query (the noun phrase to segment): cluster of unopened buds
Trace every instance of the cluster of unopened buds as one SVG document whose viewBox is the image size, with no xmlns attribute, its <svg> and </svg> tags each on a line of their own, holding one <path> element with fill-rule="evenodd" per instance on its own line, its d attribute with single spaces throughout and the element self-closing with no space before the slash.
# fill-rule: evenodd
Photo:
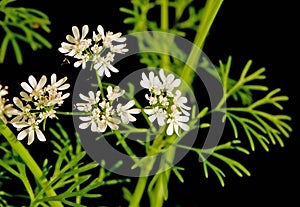
<svg viewBox="0 0 300 207">
<path fill-rule="evenodd" d="M 112 130 L 118 130 L 120 124 L 126 124 L 138 120 L 133 116 L 144 111 L 148 116 L 149 121 L 153 123 L 157 121 L 159 127 L 165 127 L 165 131 L 167 135 L 180 134 L 180 130 L 188 131 L 189 127 L 188 123 L 190 114 L 188 111 L 192 108 L 186 105 L 188 101 L 186 97 L 182 96 L 180 90 L 175 88 L 180 87 L 181 81 L 172 74 L 165 75 L 164 70 L 160 68 L 158 76 L 151 70 L 148 76 L 143 72 L 140 83 L 143 88 L 148 89 L 149 93 L 144 96 L 148 101 L 149 105 L 143 109 L 139 108 L 133 108 L 136 104 L 134 100 L 129 100 L 124 104 L 119 101 L 126 91 L 117 86 L 108 85 L 105 89 L 100 83 L 101 87 L 94 91 L 90 91 L 86 94 L 80 93 L 79 96 L 84 102 L 74 104 L 78 112 L 82 112 L 79 118 L 82 122 L 79 126 L 80 129 L 87 129 L 89 126 L 92 132 L 104 132 L 109 128 Z M 17 139 L 22 140 L 28 136 L 28 144 L 32 143 L 36 137 L 41 141 L 47 141 L 39 126 L 48 119 L 57 118 L 57 110 L 70 95 L 70 93 L 62 93 L 71 86 L 66 83 L 67 77 L 57 80 L 56 74 L 51 74 L 50 83 L 46 85 L 47 79 L 44 74 L 38 82 L 34 76 L 30 75 L 28 79 L 28 83 L 22 81 L 21 86 L 24 91 L 20 92 L 20 97 L 14 97 L 12 104 L 4 96 L 8 94 L 8 88 L 0 85 L 0 118 L 6 123 L 12 124 L 19 132 Z M 74 26 L 72 28 L 73 35 L 66 35 L 67 42 L 62 42 L 61 46 L 58 50 L 66 56 L 75 58 L 74 67 L 77 68 L 81 65 L 84 70 L 89 62 L 92 64 L 90 69 L 94 69 L 99 77 L 111 77 L 111 72 L 116 73 L 120 71 L 112 65 L 116 53 L 123 54 L 128 51 L 125 44 L 126 38 L 121 35 L 121 33 L 104 32 L 103 28 L 100 24 L 97 28 L 97 33 L 93 31 L 93 38 L 86 38 L 89 30 L 88 26 L 84 25 L 80 34 L 78 27 Z"/>
</svg>

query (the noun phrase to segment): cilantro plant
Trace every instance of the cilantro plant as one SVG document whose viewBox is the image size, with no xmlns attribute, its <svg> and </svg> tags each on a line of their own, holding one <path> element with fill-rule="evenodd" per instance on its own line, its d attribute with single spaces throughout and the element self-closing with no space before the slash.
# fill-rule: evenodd
<svg viewBox="0 0 300 207">
<path fill-rule="evenodd" d="M 129 27 L 127 36 L 119 32 L 106 31 L 101 24 L 92 30 L 87 24 L 80 27 L 73 25 L 58 50 L 79 73 L 76 83 L 68 83 L 68 78 L 54 73 L 48 79 L 44 74 L 39 80 L 31 74 L 27 80 L 19 84 L 23 91 L 11 100 L 6 98 L 9 93 L 9 87 L 0 85 L 0 131 L 2 140 L 0 147 L 2 157 L 0 163 L 0 206 L 11 206 L 8 199 L 14 195 L 5 190 L 5 179 L 18 178 L 23 188 L 17 195 L 25 200 L 25 206 L 88 206 L 90 202 L 101 200 L 101 190 L 112 185 L 119 186 L 123 193 L 123 198 L 129 207 L 147 206 L 162 207 L 169 197 L 169 184 L 174 177 L 184 183 L 183 169 L 177 162 L 188 152 L 195 153 L 199 159 L 194 161 L 203 167 L 203 173 L 206 178 L 215 176 L 224 187 L 226 173 L 232 173 L 238 176 L 250 176 L 251 169 L 247 169 L 244 164 L 233 156 L 241 153 L 250 154 L 258 148 L 268 151 L 273 145 L 278 144 L 283 147 L 292 130 L 289 122 L 292 118 L 284 112 L 283 103 L 289 99 L 279 88 L 271 89 L 264 83 L 265 75 L 265 68 L 253 69 L 251 60 L 245 63 L 238 76 L 233 78 L 232 57 L 213 64 L 202 50 L 211 27 L 223 1 L 219 0 L 206 0 L 200 5 L 192 0 L 131 0 L 131 6 L 119 9 L 128 16 L 123 21 Z M 37 23 L 48 32 L 48 17 L 40 11 L 32 9 L 7 7 L 10 1 L 4 0 L 0 2 L 0 8 L 6 18 L 0 22 L 5 31 L 0 52 L 0 60 L 4 61 L 7 46 L 11 41 L 19 64 L 23 61 L 17 41 L 24 40 L 34 48 L 43 45 L 50 48 L 50 44 L 35 31 L 28 28 Z M 41 167 L 33 155 L 22 143 L 26 137 L 28 146 L 37 141 L 50 142 L 54 160 L 45 158 Z M 145 69 L 133 71 L 122 81 L 116 84 L 113 78 L 121 71 L 127 71 L 121 66 L 117 66 L 117 62 L 132 55 L 138 57 L 138 63 L 143 65 Z M 72 116 L 75 132 L 66 130 L 58 116 Z M 108 142 L 114 147 L 114 152 L 123 152 L 120 160 L 114 160 L 115 154 L 110 154 L 106 145 L 101 147 Z M 21 34 L 10 29 L 18 21 L 27 23 L 17 25 L 27 34 L 25 39 Z M 68 111 L 61 110 L 64 103 L 72 94 L 73 108 Z M 207 100 L 199 100 L 199 94 L 208 92 Z M 55 127 L 47 128 L 48 122 L 56 120 Z M 71 84 L 75 84 L 73 91 L 69 91 Z M 136 181 L 136 186 L 127 185 Z M 204 82 L 204 87 L 200 87 L 200 82 Z M 88 154 L 95 160 L 90 160 Z"/>
</svg>

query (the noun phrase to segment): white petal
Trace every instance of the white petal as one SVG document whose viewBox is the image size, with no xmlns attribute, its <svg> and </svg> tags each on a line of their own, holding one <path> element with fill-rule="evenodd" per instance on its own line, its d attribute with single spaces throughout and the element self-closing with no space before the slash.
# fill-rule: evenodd
<svg viewBox="0 0 300 207">
<path fill-rule="evenodd" d="M 166 130 L 167 135 L 169 135 L 169 136 L 173 134 L 173 124 L 169 124 L 167 128 L 167 132 Z"/>
<path fill-rule="evenodd" d="M 29 124 L 25 122 L 15 122 L 17 123 L 13 123 L 13 126 L 18 129 L 22 128 L 30 126 L 29 125 Z"/>
<path fill-rule="evenodd" d="M 104 30 L 102 26 L 100 25 L 98 25 L 97 30 L 101 36 L 104 36 Z"/>
<path fill-rule="evenodd" d="M 80 93 L 79 96 L 82 100 L 89 102 L 89 98 L 86 96 Z"/>
<path fill-rule="evenodd" d="M 179 134 L 179 129 L 178 124 L 174 124 L 175 132 L 178 136 Z"/>
<path fill-rule="evenodd" d="M 82 121 L 90 121 L 91 119 L 91 117 L 90 116 L 86 116 L 84 117 L 80 117 L 78 118 Z"/>
<path fill-rule="evenodd" d="M 144 112 L 149 115 L 153 114 L 154 112 L 154 110 L 152 109 L 144 109 Z"/>
<path fill-rule="evenodd" d="M 57 77 L 55 73 L 51 75 L 51 84 L 55 84 L 57 79 Z"/>
<path fill-rule="evenodd" d="M 130 114 L 125 114 L 127 115 L 121 115 L 121 119 L 124 124 L 128 124 L 129 123 L 129 119 L 128 115 Z"/>
<path fill-rule="evenodd" d="M 178 87 L 180 85 L 181 81 L 180 79 L 176 79 L 172 84 L 174 87 Z"/>
<path fill-rule="evenodd" d="M 27 144 L 29 145 L 33 143 L 31 142 L 33 142 L 35 137 L 34 136 L 34 131 L 31 129 L 30 128 L 28 135 L 28 140 Z"/>
<path fill-rule="evenodd" d="M 88 25 L 84 25 L 82 28 L 82 35 L 81 39 L 84 39 L 86 36 L 89 30 L 89 29 Z"/>
<path fill-rule="evenodd" d="M 160 116 L 158 116 L 157 119 L 159 126 L 164 126 L 165 124 L 165 122 L 164 117 Z"/>
<path fill-rule="evenodd" d="M 37 138 L 42 142 L 46 141 L 46 139 L 44 135 L 40 129 L 36 129 Z"/>
<path fill-rule="evenodd" d="M 123 106 L 123 107 L 125 110 L 131 108 L 133 105 L 134 107 L 135 102 L 136 101 L 132 100 L 130 101 Z"/>
<path fill-rule="evenodd" d="M 23 108 L 23 104 L 21 100 L 17 97 L 14 97 L 13 100 L 14 104 L 19 108 L 22 109 Z"/>
<path fill-rule="evenodd" d="M 70 84 L 65 84 L 57 88 L 59 90 L 65 90 L 69 88 L 70 86 Z"/>
<path fill-rule="evenodd" d="M 80 129 L 84 129 L 88 128 L 88 127 L 90 124 L 90 122 L 83 122 L 85 123 L 81 123 L 79 126 Z"/>
<path fill-rule="evenodd" d="M 72 26 L 72 30 L 75 40 L 79 40 L 80 39 L 80 35 L 79 30 L 77 26 Z"/>
<path fill-rule="evenodd" d="M 29 82 L 32 87 L 36 87 L 37 83 L 36 78 L 35 80 L 34 76 L 30 75 L 28 79 Z"/>
<path fill-rule="evenodd" d="M 148 117 L 151 122 L 155 122 L 153 121 L 157 118 L 156 115 L 152 115 Z"/>
<path fill-rule="evenodd" d="M 164 74 L 164 70 L 162 69 L 160 69 L 159 74 L 162 80 L 165 81 L 166 78 Z"/>
<path fill-rule="evenodd" d="M 166 83 L 172 83 L 172 82 L 175 78 L 176 77 L 172 74 L 169 74 L 166 79 Z"/>
<path fill-rule="evenodd" d="M 120 71 L 112 65 L 110 64 L 109 63 L 108 67 L 111 71 L 116 73 Z"/>
<path fill-rule="evenodd" d="M 142 80 L 140 81 L 140 85 L 144 88 L 149 89 L 150 87 L 150 83 L 146 75 L 144 74 L 146 73 L 142 73 Z"/>
<path fill-rule="evenodd" d="M 137 120 L 135 117 L 130 114 L 128 114 L 128 118 L 130 122 L 133 122 Z"/>
<path fill-rule="evenodd" d="M 32 91 L 32 89 L 26 82 L 22 82 L 21 85 L 23 89 L 29 93 L 33 92 Z"/>
<path fill-rule="evenodd" d="M 127 111 L 131 114 L 138 114 L 142 111 L 140 109 L 136 108 L 135 109 L 131 109 Z"/>
<path fill-rule="evenodd" d="M 185 131 L 189 131 L 190 128 L 189 125 L 188 125 L 184 123 L 178 123 L 181 128 Z"/>
<path fill-rule="evenodd" d="M 91 131 L 94 132 L 98 132 L 99 130 L 99 129 L 96 123 L 94 122 L 92 122 L 91 125 Z"/>
<path fill-rule="evenodd" d="M 20 132 L 17 137 L 18 140 L 23 140 L 28 134 L 27 130 L 24 130 Z"/>
<path fill-rule="evenodd" d="M 95 100 L 95 95 L 93 91 L 89 91 L 88 93 L 89 97 L 91 100 Z"/>
<path fill-rule="evenodd" d="M 76 39 L 72 36 L 71 35 L 67 35 L 66 38 L 69 42 L 75 44 L 76 43 Z"/>
<path fill-rule="evenodd" d="M 111 74 L 109 70 L 107 69 L 103 72 L 105 72 L 105 76 L 107 77 L 111 77 Z"/>
<path fill-rule="evenodd" d="M 188 122 L 189 121 L 189 117 L 187 116 L 180 116 L 179 121 L 182 122 Z"/>
<path fill-rule="evenodd" d="M 43 75 L 40 80 L 37 86 L 36 87 L 37 90 L 39 90 L 43 88 L 46 83 L 47 79 L 48 78 L 44 75 Z"/>
</svg>

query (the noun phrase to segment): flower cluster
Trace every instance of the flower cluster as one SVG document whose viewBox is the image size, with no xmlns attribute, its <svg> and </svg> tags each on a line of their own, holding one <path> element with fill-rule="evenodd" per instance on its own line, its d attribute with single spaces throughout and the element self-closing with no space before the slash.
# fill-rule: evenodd
<svg viewBox="0 0 300 207">
<path fill-rule="evenodd" d="M 190 112 L 188 112 L 191 108 L 185 105 L 187 102 L 187 97 L 181 96 L 181 92 L 177 89 L 174 93 L 175 88 L 180 86 L 182 80 L 174 78 L 176 77 L 172 74 L 168 74 L 166 77 L 163 69 L 159 69 L 159 76 L 155 75 L 153 71 L 150 72 L 148 78 L 145 73 L 142 73 L 142 79 L 140 83 L 142 87 L 149 90 L 150 94 L 146 94 L 145 97 L 149 102 L 149 106 L 144 109 L 144 112 L 149 116 L 149 120 L 153 123 L 156 119 L 159 126 L 167 126 L 166 131 L 167 135 L 171 135 L 175 133 L 179 136 L 179 127 L 187 132 L 189 130 L 189 126 L 185 123 L 189 121 Z"/>
<path fill-rule="evenodd" d="M 102 95 L 100 90 L 95 92 L 91 91 L 88 92 L 88 97 L 80 93 L 79 95 L 82 100 L 87 101 L 84 103 L 77 103 L 76 108 L 80 111 L 86 112 L 89 114 L 86 116 L 80 116 L 79 119 L 84 122 L 79 125 L 80 129 L 85 129 L 91 126 L 91 131 L 96 132 L 102 132 L 106 131 L 107 127 L 113 130 L 117 130 L 119 128 L 119 124 L 123 123 L 126 124 L 136 121 L 136 118 L 131 114 L 136 114 L 140 113 L 140 109 L 136 108 L 132 108 L 135 104 L 134 100 L 131 100 L 124 105 L 120 103 L 115 104 L 118 100 L 125 92 L 125 90 L 121 90 L 118 86 L 113 87 L 108 85 L 107 90 L 106 98 L 103 93 Z"/>
<path fill-rule="evenodd" d="M 29 84 L 25 82 L 22 82 L 21 85 L 25 91 L 20 92 L 21 98 L 17 97 L 13 97 L 13 102 L 17 108 L 14 111 L 13 115 L 16 115 L 9 122 L 20 132 L 17 137 L 18 140 L 22 140 L 28 135 L 28 146 L 35 140 L 35 134 L 40 141 L 46 141 L 45 137 L 41 130 L 39 129 L 39 125 L 48 118 L 57 118 L 56 113 L 56 109 L 63 104 L 64 100 L 70 95 L 69 93 L 63 94 L 62 90 L 68 89 L 70 86 L 69 84 L 65 84 L 67 77 L 57 80 L 56 74 L 51 74 L 51 83 L 46 86 L 47 78 L 44 74 L 38 82 L 33 75 L 29 76 L 28 80 Z"/>
<path fill-rule="evenodd" d="M 5 98 L 4 95 L 5 97 L 8 93 L 8 87 L 6 86 L 3 87 L 0 83 L 0 118 L 4 123 L 8 123 L 7 118 L 9 118 L 16 114 L 16 110 L 13 108 L 13 104 L 9 103 L 9 99 Z"/>
<path fill-rule="evenodd" d="M 58 50 L 67 56 L 71 56 L 78 60 L 74 63 L 74 67 L 78 67 L 82 65 L 82 69 L 86 68 L 86 63 L 91 60 L 93 67 L 98 73 L 101 77 L 105 75 L 105 76 L 110 77 L 112 72 L 117 73 L 118 69 L 111 64 L 114 60 L 115 54 L 118 53 L 123 54 L 128 51 L 125 44 L 126 38 L 121 36 L 122 34 L 119 32 L 115 34 L 109 31 L 105 33 L 103 27 L 99 24 L 97 28 L 97 34 L 94 30 L 92 38 L 86 38 L 89 31 L 88 25 L 83 25 L 81 35 L 79 30 L 77 26 L 72 27 L 73 36 L 69 35 L 65 36 L 69 43 L 63 42 L 62 41 L 61 46 Z"/>
</svg>

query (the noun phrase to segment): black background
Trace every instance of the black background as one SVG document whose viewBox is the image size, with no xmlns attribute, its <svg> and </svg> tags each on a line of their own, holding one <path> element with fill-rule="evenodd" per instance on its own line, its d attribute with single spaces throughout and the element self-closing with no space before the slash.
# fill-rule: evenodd
<svg viewBox="0 0 300 207">
<path fill-rule="evenodd" d="M 178 205 L 191 207 L 221 204 L 235 206 L 263 204 L 269 206 L 276 204 L 281 204 L 287 206 L 298 203 L 299 185 L 298 169 L 299 163 L 299 133 L 298 129 L 299 105 L 299 82 L 298 77 L 299 63 L 298 59 L 299 51 L 299 33 L 295 30 L 299 25 L 297 18 L 296 3 L 285 1 L 265 1 L 253 0 L 233 1 L 225 0 L 222 5 L 208 36 L 205 46 L 204 51 L 216 65 L 220 59 L 225 62 L 230 54 L 233 58 L 233 66 L 238 74 L 249 59 L 253 60 L 253 68 L 265 67 L 267 78 L 265 83 L 272 89 L 281 88 L 283 94 L 288 95 L 290 100 L 284 104 L 285 109 L 284 113 L 292 116 L 291 124 L 293 128 L 290 138 L 285 140 L 285 147 L 282 148 L 278 145 L 272 146 L 269 152 L 259 149 L 250 155 L 241 157 L 241 161 L 251 171 L 251 176 L 241 178 L 229 171 L 225 180 L 225 187 L 221 187 L 213 175 L 208 180 L 204 178 L 202 169 L 196 160 L 185 159 L 186 165 L 184 184 L 174 181 L 170 183 L 170 196 L 166 206 L 174 206 Z M 126 15 L 118 11 L 120 6 L 130 6 L 129 1 L 112 0 L 108 1 L 66 1 L 48 0 L 40 1 L 36 0 L 24 1 L 19 0 L 17 4 L 40 9 L 49 16 L 51 23 L 51 33 L 46 35 L 54 47 L 50 49 L 42 49 L 35 52 L 25 45 L 24 62 L 22 66 L 18 66 L 10 49 L 4 63 L 0 65 L 1 71 L 0 79 L 3 86 L 8 84 L 12 93 L 20 90 L 19 83 L 27 80 L 29 74 L 37 75 L 54 73 L 70 76 L 69 80 L 70 84 L 76 77 L 76 73 L 72 76 L 72 67 L 62 66 L 61 64 L 64 57 L 56 50 L 65 39 L 65 34 L 71 34 L 71 26 L 75 25 L 79 27 L 87 23 L 91 28 L 95 28 L 99 24 L 103 25 L 104 29 L 125 34 L 130 27 L 122 22 Z M 121 193 L 117 188 L 108 192 L 103 199 L 103 203 L 109 205 L 120 204 Z M 35 143 L 28 148 L 37 154 L 37 144 Z"/>
</svg>

